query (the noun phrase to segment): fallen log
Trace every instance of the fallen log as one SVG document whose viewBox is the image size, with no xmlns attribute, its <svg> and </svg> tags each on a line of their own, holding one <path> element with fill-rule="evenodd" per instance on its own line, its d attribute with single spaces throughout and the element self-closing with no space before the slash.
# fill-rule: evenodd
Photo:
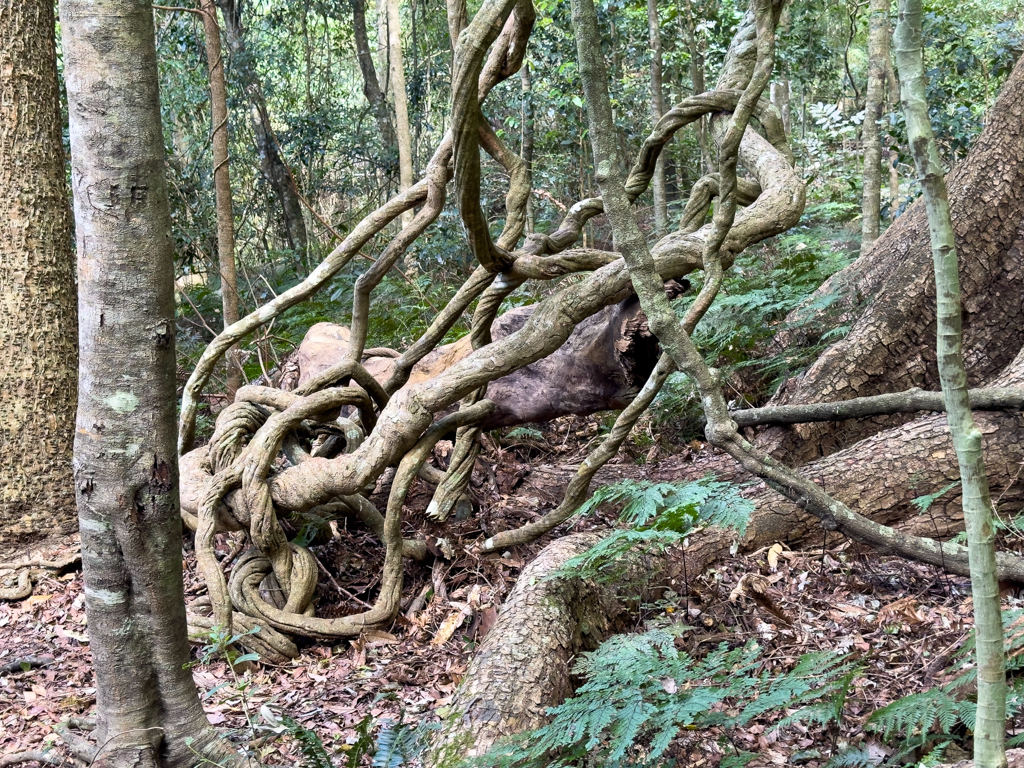
<svg viewBox="0 0 1024 768">
<path fill-rule="evenodd" d="M 571 664 L 578 652 L 595 649 L 609 634 L 623 629 L 622 623 L 643 599 L 652 595 L 660 583 L 668 584 L 674 573 L 684 566 L 697 573 L 727 552 L 732 536 L 713 531 L 702 543 L 672 557 L 634 554 L 624 576 L 612 586 L 569 576 L 551 577 L 570 559 L 601 541 L 602 533 L 580 533 L 553 541 L 524 569 L 500 611 L 497 622 L 477 650 L 432 742 L 423 762 L 429 768 L 451 768 L 466 758 L 483 755 L 501 738 L 546 724 L 547 708 L 562 702 L 571 692 Z"/>
<path fill-rule="evenodd" d="M 487 397 L 495 403 L 495 410 L 481 426 L 485 429 L 548 421 L 567 414 L 585 415 L 604 410 L 624 408 L 633 400 L 653 369 L 659 355 L 658 344 L 634 295 L 602 310 L 580 323 L 562 346 L 552 354 L 490 383 Z M 310 328 L 294 356 L 298 375 L 282 385 L 298 388 L 344 359 L 349 347 L 350 333 L 348 328 L 333 323 L 319 323 Z M 433 378 L 472 353 L 471 339 L 467 336 L 454 343 L 437 348 L 416 365 L 406 386 L 415 385 Z M 497 318 L 493 324 L 492 337 L 497 340 L 519 331 L 534 313 L 533 305 L 513 309 Z M 396 354 L 388 350 L 372 349 L 363 366 L 380 382 L 386 382 L 392 374 Z M 672 299 L 682 294 L 689 284 L 670 281 L 665 290 Z"/>
</svg>

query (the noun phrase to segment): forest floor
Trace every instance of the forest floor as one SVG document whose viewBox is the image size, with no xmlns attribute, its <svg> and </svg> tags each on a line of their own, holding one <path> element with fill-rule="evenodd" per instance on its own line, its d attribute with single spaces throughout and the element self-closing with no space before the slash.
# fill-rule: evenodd
<svg viewBox="0 0 1024 768">
<path fill-rule="evenodd" d="M 941 684 L 951 654 L 963 644 L 972 625 L 969 581 L 927 566 L 842 546 L 794 553 L 780 548 L 726 559 L 688 583 L 682 594 L 645 607 L 635 621 L 638 631 L 653 622 L 687 622 L 679 647 L 698 658 L 724 643 L 733 648 L 754 639 L 762 646 L 765 669 L 783 671 L 809 651 L 834 650 L 857 653 L 861 668 L 850 689 L 839 727 L 823 733 L 796 726 L 773 732 L 773 716 L 731 733 L 690 731 L 673 746 L 672 755 L 690 766 L 717 766 L 726 753 L 745 750 L 759 753 L 752 766 L 799 764 L 816 768 L 844 746 L 864 746 L 881 761 L 888 749 L 864 728 L 867 715 L 895 699 Z M 456 545 L 454 558 L 408 567 L 403 614 L 388 631 L 368 632 L 355 641 L 300 644 L 301 656 L 286 664 L 242 663 L 233 670 L 221 656 L 192 668 L 210 721 L 246 743 L 268 764 L 321 766 L 301 759 L 302 746 L 314 732 L 338 766 L 370 765 L 374 736 L 386 721 L 415 725 L 434 721 L 449 702 L 475 646 L 494 623 L 497 610 L 523 565 L 547 542 L 542 541 L 503 556 L 480 558 L 457 545 L 534 517 L 555 502 L 540 496 L 511 495 L 526 475 L 545 471 L 528 452 L 499 449 L 495 469 L 482 472 L 476 495 L 482 500 L 480 515 L 442 528 L 419 516 L 429 494 L 424 487 L 411 497 L 408 525 L 436 538 L 443 533 Z M 65 719 L 90 715 L 96 707 L 80 571 L 41 579 L 31 598 L 0 605 L 0 755 L 53 745 L 55 755 L 64 754 L 52 726 Z M 319 615 L 354 613 L 373 597 L 382 552 L 370 533 L 341 525 L 330 543 L 315 550 L 325 569 L 319 587 Z M 609 476 L 643 478 L 657 469 L 657 462 L 640 463 L 646 456 L 623 455 L 609 471 Z M 185 587 L 191 610 L 200 609 L 206 594 L 186 540 Z M 768 579 L 768 607 L 732 592 L 749 573 Z M 547 470 L 554 476 L 579 458 L 580 440 L 570 448 L 546 451 Z M 574 530 L 609 524 L 610 516 L 577 521 Z M 1006 594 L 1006 608 L 1024 605 L 1015 594 Z M 73 544 L 67 541 L 49 556 L 64 555 Z M 225 555 L 233 542 L 222 539 Z M 447 546 L 431 537 L 432 546 Z"/>
</svg>

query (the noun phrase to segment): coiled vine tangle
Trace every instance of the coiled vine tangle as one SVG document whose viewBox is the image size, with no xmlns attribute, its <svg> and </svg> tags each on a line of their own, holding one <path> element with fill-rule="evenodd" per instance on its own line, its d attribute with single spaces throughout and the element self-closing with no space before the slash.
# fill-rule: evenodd
<svg viewBox="0 0 1024 768">
<path fill-rule="evenodd" d="M 274 629 L 261 638 L 284 656 L 296 653 L 288 635 L 327 639 L 358 636 L 364 629 L 388 626 L 398 613 L 404 558 L 426 558 L 425 542 L 402 538 L 402 508 L 414 477 L 421 476 L 438 486 L 427 513 L 442 520 L 464 499 L 483 427 L 496 406 L 488 397 L 488 385 L 554 354 L 589 317 L 633 295 L 630 270 L 619 252 L 576 247 L 585 223 L 605 211 L 602 198 L 585 198 L 569 208 L 555 232 L 523 236 L 529 190 L 525 163 L 489 128 L 486 101 L 496 85 L 519 71 L 536 16 L 530 0 L 486 0 L 467 24 L 464 4 L 448 3 L 453 40 L 452 127 L 437 148 L 420 181 L 367 216 L 304 281 L 225 330 L 206 350 L 185 389 L 179 433 L 183 517 L 196 534 L 198 563 L 210 593 L 213 616 L 196 618 L 197 623 Z M 628 203 L 648 190 L 660 152 L 679 130 L 707 115 L 721 151 L 720 171 L 698 180 L 677 229 L 649 246 L 651 263 L 662 283 L 708 267 L 708 280 L 681 329 L 689 335 L 715 297 L 721 273 L 743 249 L 795 226 L 803 211 L 804 194 L 778 112 L 760 94 L 771 70 L 770 40 L 778 16 L 779 2 L 755 2 L 736 32 L 716 88 L 677 103 L 654 126 L 620 185 Z M 219 356 L 253 330 L 316 292 L 402 213 L 418 208 L 413 219 L 390 239 L 377 261 L 356 281 L 348 346 L 337 362 L 290 392 L 263 386 L 243 386 L 219 416 L 211 443 L 193 450 L 196 404 Z M 365 349 L 376 286 L 449 204 L 449 185 L 477 267 L 417 341 L 400 353 L 387 353 L 385 373 L 377 378 L 367 370 L 382 351 Z M 376 602 L 360 614 L 338 618 L 316 617 L 314 599 L 317 565 L 309 550 L 288 540 L 278 518 L 298 512 L 357 516 L 381 539 L 385 559 Z M 663 356 L 605 441 L 585 460 L 557 510 L 519 530 L 501 532 L 474 546 L 487 553 L 536 538 L 565 520 L 585 499 L 593 473 L 612 457 L 673 368 L 673 361 Z M 505 298 L 528 281 L 554 281 L 572 273 L 581 277 L 558 284 L 515 331 L 495 338 L 492 330 Z M 508 179 L 505 225 L 493 240 L 481 207 L 481 148 L 495 160 Z M 417 368 L 475 301 L 470 346 L 437 373 L 417 377 Z M 213 551 L 216 532 L 243 531 L 250 546 L 226 576 Z M 773 465 L 749 459 L 743 465 L 792 496 L 805 488 Z M 853 524 L 825 502 L 815 499 L 828 524 L 869 541 L 879 532 Z M 457 434 L 453 459 L 445 473 L 428 463 L 434 445 L 449 431 Z M 370 502 L 369 493 L 387 470 L 395 472 L 383 513 Z M 902 552 L 918 556 L 921 542 L 905 536 Z M 721 198 L 714 222 L 704 224 L 713 197 Z M 939 553 L 947 564 L 955 560 L 949 547 Z M 609 168 L 596 168 L 599 179 L 608 176 Z"/>
</svg>

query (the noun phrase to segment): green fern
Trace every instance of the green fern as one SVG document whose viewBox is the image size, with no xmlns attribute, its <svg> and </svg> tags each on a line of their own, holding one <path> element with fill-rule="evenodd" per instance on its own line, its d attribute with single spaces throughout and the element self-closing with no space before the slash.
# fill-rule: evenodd
<svg viewBox="0 0 1024 768">
<path fill-rule="evenodd" d="M 377 738 L 376 751 L 372 760 L 372 768 L 399 768 L 410 764 L 425 751 L 428 733 L 439 728 L 439 724 L 424 723 L 412 728 L 404 723 L 401 715 L 396 723 L 386 718 L 381 721 L 381 728 Z"/>
<path fill-rule="evenodd" d="M 696 481 L 684 483 L 655 483 L 644 481 L 625 480 L 598 489 L 590 499 L 581 506 L 578 514 L 585 515 L 605 504 L 622 504 L 619 521 L 631 527 L 615 531 L 589 550 L 568 560 L 550 579 L 567 576 L 608 581 L 618 578 L 626 568 L 624 555 L 638 547 L 648 552 L 659 551 L 682 540 L 698 525 L 732 528 L 742 534 L 753 507 L 752 502 L 740 496 L 738 486 L 732 483 L 720 482 L 709 476 Z"/>
<path fill-rule="evenodd" d="M 955 481 L 933 493 L 917 497 L 911 500 L 911 504 L 917 508 L 920 513 L 924 513 L 941 497 L 951 490 L 960 486 L 960 481 Z"/>
<path fill-rule="evenodd" d="M 333 768 L 333 764 L 329 755 L 319 736 L 312 730 L 304 726 L 294 719 L 286 715 L 282 715 L 280 719 L 282 724 L 290 735 L 298 742 L 303 759 L 301 768 Z"/>
<path fill-rule="evenodd" d="M 721 726 L 732 729 L 743 727 L 768 714 L 800 704 L 827 703 L 823 709 L 803 708 L 810 721 L 820 724 L 838 716 L 848 687 L 858 668 L 848 658 L 828 653 L 815 653 L 802 657 L 792 671 L 777 677 L 761 670 L 761 648 L 753 642 L 731 650 L 724 644 L 700 660 L 676 649 L 675 637 L 688 628 L 680 627 L 612 637 L 595 652 L 583 655 L 573 671 L 586 679 L 573 698 L 550 710 L 551 724 L 507 742 L 490 754 L 469 764 L 521 768 L 568 765 L 585 758 L 608 768 L 659 765 L 671 742 L 684 730 Z M 747 754 L 730 756 L 733 765 L 745 765 Z M 801 717 L 793 716 L 788 723 L 803 722 Z"/>
<path fill-rule="evenodd" d="M 858 748 L 851 748 L 842 750 L 834 756 L 825 764 L 824 768 L 874 768 L 877 764 L 877 759 L 869 753 L 866 747 L 860 747 Z"/>
<path fill-rule="evenodd" d="M 403 731 L 402 724 L 393 725 L 390 720 L 384 720 L 377 741 L 377 750 L 372 761 L 372 768 L 398 768 L 406 763 L 399 747 Z"/>
</svg>

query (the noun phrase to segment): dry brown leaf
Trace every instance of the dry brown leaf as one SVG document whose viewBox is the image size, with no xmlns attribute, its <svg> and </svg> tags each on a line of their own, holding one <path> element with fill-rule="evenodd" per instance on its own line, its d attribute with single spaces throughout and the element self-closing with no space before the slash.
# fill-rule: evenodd
<svg viewBox="0 0 1024 768">
<path fill-rule="evenodd" d="M 386 631 L 369 629 L 363 631 L 362 636 L 366 645 L 370 646 L 380 644 L 385 644 L 392 645 L 400 642 L 396 636 Z"/>
<path fill-rule="evenodd" d="M 457 630 L 462 624 L 467 616 L 463 611 L 459 610 L 453 612 L 443 621 L 430 644 L 437 646 L 442 645 L 450 640 Z"/>
</svg>

